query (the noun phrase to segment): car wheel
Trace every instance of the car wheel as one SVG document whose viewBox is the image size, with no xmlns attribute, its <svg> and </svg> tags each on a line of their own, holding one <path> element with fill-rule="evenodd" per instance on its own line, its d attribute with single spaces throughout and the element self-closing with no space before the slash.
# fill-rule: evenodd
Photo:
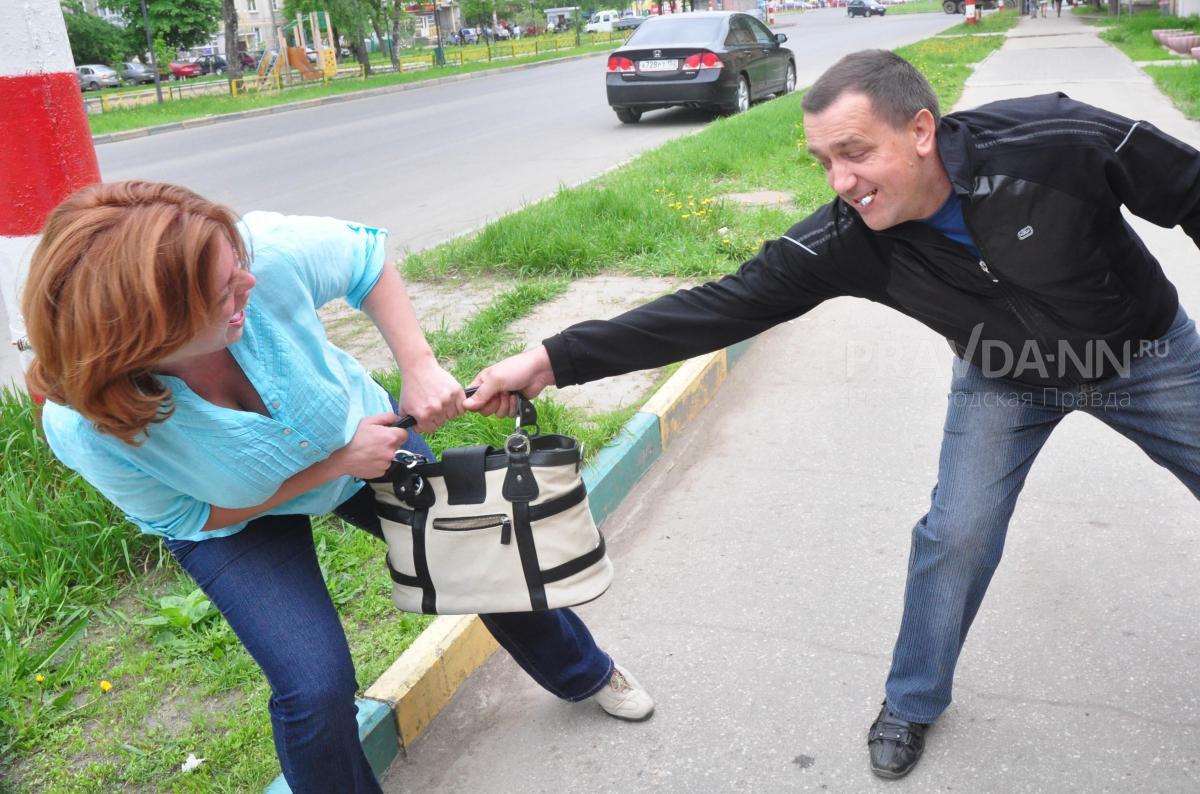
<svg viewBox="0 0 1200 794">
<path fill-rule="evenodd" d="M 737 91 L 735 97 L 734 105 L 727 109 L 730 115 L 742 113 L 746 111 L 750 108 L 751 100 L 750 83 L 744 74 L 738 77 Z"/>
<path fill-rule="evenodd" d="M 782 92 L 784 94 L 788 94 L 794 91 L 796 84 L 796 71 L 794 63 L 789 61 L 786 69 L 784 85 Z"/>
<path fill-rule="evenodd" d="M 945 0 L 942 5 L 943 11 L 947 14 L 955 14 L 957 9 L 957 3 L 953 0 Z"/>
<path fill-rule="evenodd" d="M 642 111 L 633 108 L 623 107 L 615 107 L 614 110 L 618 118 L 622 123 L 629 124 L 637 123 L 641 119 Z"/>
<path fill-rule="evenodd" d="M 95 91 L 100 89 L 99 83 L 94 81 L 87 84 L 87 90 Z"/>
</svg>

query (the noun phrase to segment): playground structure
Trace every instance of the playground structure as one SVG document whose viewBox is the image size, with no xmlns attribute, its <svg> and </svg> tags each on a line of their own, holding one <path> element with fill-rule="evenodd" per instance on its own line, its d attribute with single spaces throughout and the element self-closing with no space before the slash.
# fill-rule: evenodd
<svg viewBox="0 0 1200 794">
<path fill-rule="evenodd" d="M 283 68 L 286 63 L 288 78 L 293 70 L 298 72 L 302 81 L 329 81 L 337 75 L 337 52 L 327 12 L 309 12 L 308 17 L 308 37 L 306 37 L 304 16 L 300 13 L 279 31 L 276 47 L 265 51 L 259 61 L 255 77 L 244 81 L 244 87 L 248 89 L 279 88 L 285 78 Z M 309 62 L 308 53 L 310 40 L 317 55 L 316 65 Z M 293 43 L 288 42 L 289 34 Z M 285 53 L 281 59 L 280 52 Z"/>
</svg>

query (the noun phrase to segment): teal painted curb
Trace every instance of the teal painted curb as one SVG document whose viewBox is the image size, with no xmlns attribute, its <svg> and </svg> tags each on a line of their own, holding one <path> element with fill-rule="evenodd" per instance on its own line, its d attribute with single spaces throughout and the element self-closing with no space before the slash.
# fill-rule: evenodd
<svg viewBox="0 0 1200 794">
<path fill-rule="evenodd" d="M 583 478 L 587 488 L 589 505 L 598 526 L 618 507 L 624 498 L 663 453 L 658 415 L 639 411 L 622 427 L 618 435 L 598 453 L 595 459 L 584 468 Z M 357 699 L 359 734 L 370 764 L 380 778 L 401 751 L 395 720 L 388 704 L 373 700 Z M 752 343 L 752 338 L 727 348 L 727 368 L 731 368 Z M 281 774 L 266 790 L 266 794 L 290 794 L 291 790 Z"/>
<path fill-rule="evenodd" d="M 615 438 L 599 452 L 595 459 L 584 468 L 583 477 L 588 493 L 589 505 L 596 524 L 600 525 L 662 454 L 659 418 L 653 414 L 638 412 L 626 424 Z"/>
</svg>

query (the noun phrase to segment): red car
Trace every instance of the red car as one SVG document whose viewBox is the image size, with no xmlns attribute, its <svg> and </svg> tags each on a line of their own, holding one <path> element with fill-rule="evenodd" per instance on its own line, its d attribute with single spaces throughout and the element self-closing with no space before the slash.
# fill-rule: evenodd
<svg viewBox="0 0 1200 794">
<path fill-rule="evenodd" d="M 171 76 L 175 79 L 183 79 L 201 76 L 202 69 L 200 64 L 193 62 L 171 62 L 169 65 Z"/>
</svg>

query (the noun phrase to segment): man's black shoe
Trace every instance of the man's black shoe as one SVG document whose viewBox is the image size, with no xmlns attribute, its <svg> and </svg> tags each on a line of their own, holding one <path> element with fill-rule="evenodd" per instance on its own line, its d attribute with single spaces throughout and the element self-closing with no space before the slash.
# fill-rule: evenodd
<svg viewBox="0 0 1200 794">
<path fill-rule="evenodd" d="M 868 736 L 871 769 L 879 777 L 891 779 L 901 778 L 910 772 L 918 762 L 924 749 L 924 737 L 928 724 L 907 721 L 891 713 L 885 700 L 877 718 L 870 728 Z"/>
</svg>

